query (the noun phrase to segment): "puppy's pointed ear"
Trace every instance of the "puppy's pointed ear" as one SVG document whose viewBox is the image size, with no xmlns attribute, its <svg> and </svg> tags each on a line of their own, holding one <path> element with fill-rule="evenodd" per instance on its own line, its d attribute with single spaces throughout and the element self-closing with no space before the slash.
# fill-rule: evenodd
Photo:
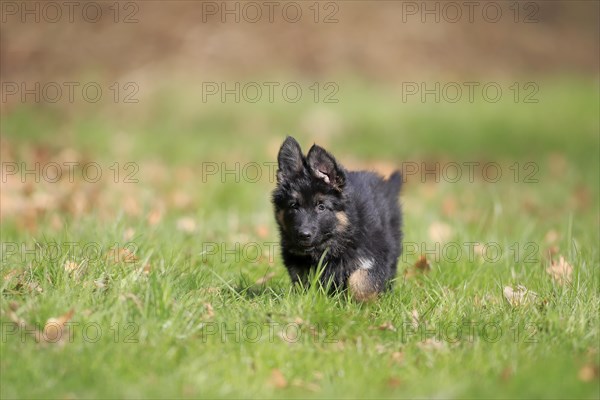
<svg viewBox="0 0 600 400">
<path fill-rule="evenodd" d="M 342 167 L 338 165 L 334 157 L 321 147 L 315 144 L 310 149 L 307 156 L 307 162 L 310 170 L 313 175 L 340 192 L 345 185 L 346 181 L 345 173 Z"/>
<path fill-rule="evenodd" d="M 277 176 L 278 182 L 292 178 L 303 170 L 304 166 L 304 158 L 299 144 L 292 136 L 288 136 L 280 148 L 278 156 L 278 167 Z"/>
</svg>

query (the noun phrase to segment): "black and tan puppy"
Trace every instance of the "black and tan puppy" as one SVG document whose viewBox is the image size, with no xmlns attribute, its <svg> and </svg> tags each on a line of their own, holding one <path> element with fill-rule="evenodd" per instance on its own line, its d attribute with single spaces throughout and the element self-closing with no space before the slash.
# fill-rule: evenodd
<svg viewBox="0 0 600 400">
<path fill-rule="evenodd" d="M 305 283 L 310 269 L 315 268 L 327 248 L 321 280 L 324 284 L 331 279 L 335 289 L 349 289 L 353 297 L 360 301 L 371 299 L 390 286 L 390 280 L 396 276 L 397 261 L 401 251 L 401 213 L 398 198 L 402 182 L 401 173 L 395 172 L 386 180 L 374 173 L 361 171 L 355 172 L 346 170 L 323 148 L 313 145 L 305 157 L 302 153 L 300 146 L 294 138 L 288 136 L 279 150 L 278 161 L 277 186 L 273 193 L 273 200 L 276 218 L 280 230 L 282 257 L 292 281 Z"/>
</svg>

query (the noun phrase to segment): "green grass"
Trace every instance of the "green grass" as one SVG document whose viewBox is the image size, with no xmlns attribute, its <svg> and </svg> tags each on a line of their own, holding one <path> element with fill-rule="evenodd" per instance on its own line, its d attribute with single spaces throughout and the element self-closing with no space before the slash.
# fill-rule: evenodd
<svg viewBox="0 0 600 400">
<path fill-rule="evenodd" d="M 217 397 L 299 398 L 416 397 L 461 398 L 598 398 L 599 286 L 599 142 L 597 82 L 566 81 L 542 83 L 538 104 L 492 103 L 431 104 L 403 103 L 391 91 L 340 84 L 340 104 L 297 103 L 205 104 L 184 88 L 166 90 L 135 105 L 81 106 L 81 113 L 69 113 L 57 106 L 18 107 L 2 117 L 3 162 L 45 162 L 65 159 L 64 148 L 75 150 L 77 161 L 100 163 L 104 173 L 101 182 L 2 184 L 2 322 L 0 395 L 4 398 Z M 343 294 L 328 297 L 316 284 L 304 291 L 292 288 L 276 249 L 277 233 L 268 196 L 274 184 L 265 177 L 254 183 L 210 176 L 202 183 L 202 162 L 272 162 L 284 134 L 294 134 L 305 148 L 316 139 L 349 165 L 400 166 L 402 162 L 498 162 L 504 175 L 497 183 L 488 183 L 477 173 L 473 183 L 465 177 L 456 183 L 409 178 L 403 190 L 405 248 L 394 289 L 374 302 L 359 305 Z M 74 308 L 72 338 L 61 344 L 39 343 L 12 322 L 18 317 L 37 329 Z M 573 266 L 572 282 L 561 286 L 546 271 L 551 246 Z M 513 307 L 503 298 L 503 287 L 522 285 L 539 295 L 529 303 Z M 138 183 L 113 183 L 112 163 L 136 162 Z M 496 243 L 503 252 L 494 260 L 469 253 L 467 242 Z M 515 182 L 510 166 L 517 162 L 522 174 L 526 162 L 536 163 L 535 183 Z M 431 272 L 404 277 L 423 251 L 428 251 Z M 111 249 L 127 246 L 135 252 L 135 262 L 106 260 Z M 449 228 L 437 255 L 430 229 L 441 224 Z M 79 275 L 64 270 L 67 260 L 82 265 Z M 456 258 L 446 243 L 457 243 L 463 253 Z M 51 257 L 48 251 L 57 241 L 62 250 Z M 40 195 L 50 196 L 54 201 L 40 207 Z M 275 276 L 263 284 L 255 282 L 273 271 Z M 196 222 L 188 231 L 182 217 Z M 148 217 L 160 209 L 158 222 Z M 272 376 L 280 371 L 285 381 Z"/>
</svg>

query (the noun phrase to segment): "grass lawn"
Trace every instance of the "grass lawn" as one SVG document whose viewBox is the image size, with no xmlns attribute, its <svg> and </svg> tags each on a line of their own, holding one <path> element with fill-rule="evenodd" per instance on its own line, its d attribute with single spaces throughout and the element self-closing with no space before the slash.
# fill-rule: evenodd
<svg viewBox="0 0 600 400">
<path fill-rule="evenodd" d="M 498 102 L 403 102 L 397 92 L 358 84 L 340 85 L 337 104 L 311 102 L 203 103 L 193 90 L 175 85 L 142 98 L 138 104 L 21 105 L 2 115 L 2 323 L 0 393 L 2 398 L 221 397 L 293 398 L 424 397 L 451 398 L 599 398 L 599 159 L 598 82 L 558 80 L 540 83 L 539 103 L 516 103 L 508 95 Z M 279 146 L 286 134 L 293 134 L 306 149 L 316 140 L 349 167 L 373 168 L 383 173 L 402 167 L 407 178 L 402 194 L 405 248 L 394 289 L 371 303 L 359 304 L 342 295 L 328 296 L 316 285 L 305 291 L 292 289 L 278 252 L 278 238 L 269 198 L 274 182 L 270 173 Z M 54 181 L 50 162 L 63 166 L 62 180 Z M 21 170 L 38 164 L 41 171 L 21 177 Z M 70 179 L 65 162 L 78 162 Z M 103 175 L 96 180 L 95 168 L 81 168 L 93 162 Z M 439 176 L 423 173 L 438 166 Z M 17 167 L 19 172 L 8 174 L 8 165 Z"/>
</svg>

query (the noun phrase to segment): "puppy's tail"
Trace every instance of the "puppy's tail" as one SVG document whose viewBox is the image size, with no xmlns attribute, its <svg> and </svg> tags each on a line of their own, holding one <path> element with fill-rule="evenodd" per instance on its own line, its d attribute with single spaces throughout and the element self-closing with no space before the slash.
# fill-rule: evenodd
<svg viewBox="0 0 600 400">
<path fill-rule="evenodd" d="M 400 171 L 396 170 L 387 178 L 386 182 L 386 186 L 388 193 L 396 198 L 398 198 L 402 186 L 403 180 L 402 175 Z"/>
</svg>

